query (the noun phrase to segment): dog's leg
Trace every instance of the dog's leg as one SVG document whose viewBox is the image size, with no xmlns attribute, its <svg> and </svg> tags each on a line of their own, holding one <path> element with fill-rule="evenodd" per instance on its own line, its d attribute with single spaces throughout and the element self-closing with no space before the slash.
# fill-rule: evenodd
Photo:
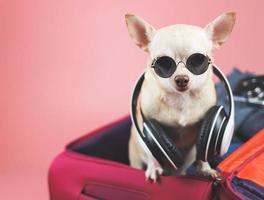
<svg viewBox="0 0 264 200">
<path fill-rule="evenodd" d="M 197 163 L 197 170 L 198 174 L 205 176 L 212 176 L 210 177 L 215 178 L 219 177 L 219 175 L 217 171 L 211 168 L 211 167 L 208 162 L 205 162 L 201 160 L 198 160 Z"/>
<path fill-rule="evenodd" d="M 160 165 L 152 155 L 150 157 L 150 154 L 148 160 L 147 164 L 147 168 L 145 172 L 145 176 L 147 180 L 153 180 L 151 181 L 156 182 L 158 179 L 160 174 L 161 175 L 163 172 L 163 170 L 161 166 Z"/>
<path fill-rule="evenodd" d="M 187 154 L 186 154 L 184 162 L 182 166 L 176 171 L 176 175 L 186 175 L 187 170 L 192 164 L 195 161 L 196 157 L 196 147 L 197 146 L 193 145 Z"/>
<path fill-rule="evenodd" d="M 157 177 L 162 174 L 163 170 L 159 164 L 153 156 L 145 144 L 138 135 L 137 131 L 133 125 L 131 128 L 131 136 L 129 142 L 129 158 L 130 164 L 131 166 L 140 169 L 144 168 L 143 167 L 143 160 L 147 167 L 147 168 L 145 172 L 146 179 L 155 181 L 159 178 Z"/>
<path fill-rule="evenodd" d="M 143 169 L 143 164 L 140 157 L 140 153 L 139 144 L 138 145 L 136 134 L 137 134 L 136 130 L 134 126 L 132 126 L 131 129 L 131 134 L 128 146 L 129 154 L 129 161 L 131 166 L 139 169 Z"/>
</svg>

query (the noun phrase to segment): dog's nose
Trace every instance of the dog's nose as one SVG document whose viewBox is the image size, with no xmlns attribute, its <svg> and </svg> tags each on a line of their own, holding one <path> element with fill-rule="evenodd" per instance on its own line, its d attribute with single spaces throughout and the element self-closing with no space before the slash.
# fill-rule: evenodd
<svg viewBox="0 0 264 200">
<path fill-rule="evenodd" d="M 183 88 L 187 86 L 189 81 L 189 77 L 186 75 L 179 75 L 175 77 L 175 81 L 177 86 L 181 88 Z"/>
</svg>

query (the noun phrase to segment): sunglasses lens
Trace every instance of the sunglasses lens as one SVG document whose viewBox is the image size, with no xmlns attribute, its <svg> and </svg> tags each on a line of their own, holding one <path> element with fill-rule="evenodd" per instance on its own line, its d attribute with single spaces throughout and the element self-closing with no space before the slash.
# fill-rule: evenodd
<svg viewBox="0 0 264 200">
<path fill-rule="evenodd" d="M 208 69 L 209 63 L 209 59 L 208 57 L 204 55 L 199 53 L 194 53 L 196 54 L 192 54 L 187 60 L 186 65 L 189 70 L 194 74 L 197 75 L 199 75 L 203 73 Z"/>
<path fill-rule="evenodd" d="M 167 56 L 163 56 L 159 58 L 158 58 L 154 64 L 154 66 L 153 66 L 156 73 L 158 75 L 163 78 L 167 78 L 171 76 L 174 72 L 176 69 L 176 65 L 173 59 Z"/>
</svg>

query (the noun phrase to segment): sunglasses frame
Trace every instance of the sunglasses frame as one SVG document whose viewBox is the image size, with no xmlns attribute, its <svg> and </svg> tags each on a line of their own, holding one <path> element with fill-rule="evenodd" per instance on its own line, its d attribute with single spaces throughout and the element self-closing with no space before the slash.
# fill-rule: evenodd
<svg viewBox="0 0 264 200">
<path fill-rule="evenodd" d="M 183 62 L 181 59 L 177 64 L 176 62 L 172 57 L 164 55 L 165 56 L 159 56 L 153 59 L 151 66 L 151 68 L 153 68 L 156 74 L 161 77 L 163 78 L 167 78 L 171 77 L 176 70 L 178 65 L 180 64 L 178 63 L 183 63 L 186 68 L 192 73 L 195 75 L 200 75 L 206 72 L 210 64 L 212 64 L 212 62 L 211 58 L 207 55 L 205 55 L 201 53 L 194 53 L 187 57 L 186 62 Z M 208 62 L 207 67 L 205 71 L 201 73 L 195 73 L 189 69 L 189 68 L 186 63 L 187 63 L 189 58 L 194 55 L 196 54 L 198 54 L 202 55 L 207 58 Z M 157 73 L 155 69 L 155 65 L 158 60 L 159 59 L 163 57 L 167 57 L 171 59 L 173 61 L 175 65 L 175 70 L 174 68 L 173 73 L 168 76 L 160 76 L 161 75 Z"/>
</svg>

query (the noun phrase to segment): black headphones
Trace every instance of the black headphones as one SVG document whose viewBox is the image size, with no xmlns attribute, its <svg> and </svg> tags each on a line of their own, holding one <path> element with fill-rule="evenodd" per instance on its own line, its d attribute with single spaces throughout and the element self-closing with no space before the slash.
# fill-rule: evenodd
<svg viewBox="0 0 264 200">
<path fill-rule="evenodd" d="M 223 72 L 216 66 L 214 64 L 213 69 L 214 74 L 223 82 L 228 95 L 229 103 L 229 112 L 227 115 L 223 106 L 214 106 L 208 110 L 203 120 L 198 138 L 197 145 L 197 160 L 209 161 L 218 156 L 224 155 L 227 151 L 230 145 L 233 134 L 234 128 L 234 103 L 232 91 L 229 83 Z M 169 168 L 178 169 L 183 163 L 183 157 L 180 151 L 170 137 L 168 137 L 163 129 L 157 120 L 153 119 L 146 119 L 141 109 L 140 110 L 143 121 L 143 134 L 141 131 L 138 124 L 136 117 L 137 105 L 137 101 L 144 79 L 144 73 L 137 82 L 132 95 L 131 110 L 131 116 L 132 122 L 135 126 L 140 136 L 152 154 L 163 168 Z"/>
</svg>

